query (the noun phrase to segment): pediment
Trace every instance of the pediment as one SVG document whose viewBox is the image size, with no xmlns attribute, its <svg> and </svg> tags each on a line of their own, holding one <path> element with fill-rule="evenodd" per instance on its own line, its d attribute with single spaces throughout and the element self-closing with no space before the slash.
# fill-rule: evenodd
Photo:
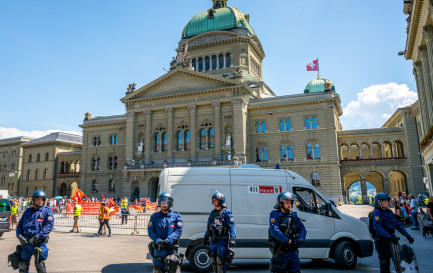
<svg viewBox="0 0 433 273">
<path fill-rule="evenodd" d="M 201 91 L 239 85 L 239 81 L 219 77 L 200 72 L 198 72 L 180 68 L 176 68 L 162 76 L 152 82 L 125 96 L 122 100 L 123 101 L 148 98 L 169 95 L 184 93 Z"/>
</svg>

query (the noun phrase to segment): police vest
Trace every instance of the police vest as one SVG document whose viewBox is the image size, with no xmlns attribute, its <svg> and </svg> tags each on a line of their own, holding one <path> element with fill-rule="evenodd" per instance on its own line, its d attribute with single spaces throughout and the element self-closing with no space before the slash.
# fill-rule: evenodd
<svg viewBox="0 0 433 273">
<path fill-rule="evenodd" d="M 12 215 L 17 215 L 18 213 L 18 206 L 12 206 L 11 211 L 11 215 L 14 216 Z"/>
<path fill-rule="evenodd" d="M 214 242 L 218 240 L 228 240 L 229 238 L 229 234 L 227 224 L 222 216 L 225 210 L 225 208 L 220 209 L 217 214 L 215 214 L 216 210 L 212 211 L 211 216 L 209 223 L 208 230 L 208 234 L 212 242 Z"/>
<path fill-rule="evenodd" d="M 77 217 L 81 215 L 82 209 L 83 208 L 79 205 L 75 205 L 77 206 L 74 206 L 74 216 L 78 216 Z"/>
<path fill-rule="evenodd" d="M 301 230 L 301 229 L 297 224 L 294 216 L 281 215 L 278 219 L 278 226 L 281 232 L 285 235 L 291 240 L 295 240 L 300 238 Z M 282 242 L 279 241 L 271 235 L 270 231 L 269 229 L 268 236 L 268 242 L 272 253 L 274 253 L 278 247 Z M 290 245 L 284 245 L 280 250 L 282 251 L 293 250 Z"/>
<path fill-rule="evenodd" d="M 126 209 L 128 206 L 128 201 L 127 200 L 125 201 L 122 200 L 121 203 L 121 209 Z"/>
</svg>

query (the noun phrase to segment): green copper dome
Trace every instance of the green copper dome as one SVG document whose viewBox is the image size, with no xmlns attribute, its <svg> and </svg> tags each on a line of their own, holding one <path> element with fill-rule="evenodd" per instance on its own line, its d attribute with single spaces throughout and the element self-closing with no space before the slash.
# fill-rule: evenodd
<svg viewBox="0 0 433 273">
<path fill-rule="evenodd" d="M 202 12 L 194 16 L 186 25 L 182 33 L 182 38 L 186 38 L 194 36 L 200 34 L 212 31 L 227 30 L 235 28 L 244 28 L 249 30 L 252 35 L 257 35 L 249 23 L 249 14 L 245 15 L 239 10 L 235 8 L 229 7 L 220 7 L 222 8 L 211 9 L 207 11 Z"/>
<path fill-rule="evenodd" d="M 318 78 L 314 80 L 307 84 L 306 88 L 304 89 L 304 93 L 308 93 L 323 92 L 335 91 L 335 87 L 333 83 L 329 80 L 320 78 L 320 75 Z"/>
</svg>

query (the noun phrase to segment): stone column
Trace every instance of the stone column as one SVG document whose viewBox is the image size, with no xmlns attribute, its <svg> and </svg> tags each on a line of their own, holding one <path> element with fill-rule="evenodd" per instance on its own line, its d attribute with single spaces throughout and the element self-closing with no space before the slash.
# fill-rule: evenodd
<svg viewBox="0 0 433 273">
<path fill-rule="evenodd" d="M 385 158 L 384 143 L 382 142 L 380 142 L 380 147 L 381 145 L 380 150 L 381 154 L 381 158 Z"/>
<path fill-rule="evenodd" d="M 173 108 L 166 108 L 165 110 L 168 114 L 167 136 L 168 139 L 167 144 L 168 148 L 167 149 L 167 161 L 169 162 L 173 162 L 174 160 L 173 155 L 173 151 L 174 147 L 173 142 L 174 137 L 173 136 L 174 127 L 173 118 L 173 112 L 174 112 Z"/>
<path fill-rule="evenodd" d="M 383 178 L 383 189 L 384 193 L 390 194 L 389 179 L 387 178 Z"/>
<path fill-rule="evenodd" d="M 134 112 L 128 112 L 126 115 L 127 119 L 126 124 L 126 129 L 125 150 L 125 159 L 127 163 L 128 164 L 132 163 L 132 160 L 136 159 L 135 158 L 134 154 L 135 148 L 135 143 L 134 143 L 136 123 L 136 113 Z"/>
<path fill-rule="evenodd" d="M 231 102 L 233 106 L 233 119 L 234 125 L 233 132 L 233 144 L 234 152 L 235 156 L 237 156 L 239 161 L 243 163 L 247 163 L 246 147 L 247 137 L 247 122 L 246 118 L 247 112 L 247 103 L 242 99 L 233 99 Z"/>
<path fill-rule="evenodd" d="M 371 144 L 370 149 L 370 156 L 371 160 L 373 157 L 373 150 L 372 145 L 374 144 Z"/>
<path fill-rule="evenodd" d="M 429 112 L 426 103 L 426 99 L 425 95 L 424 84 L 422 74 L 422 67 L 420 62 L 414 62 L 413 64 L 414 70 L 413 68 L 413 73 L 415 78 L 417 89 L 419 105 L 420 105 L 421 118 L 423 130 L 422 131 L 425 136 L 426 133 L 426 129 L 428 129 L 428 124 L 430 123 L 429 118 Z"/>
<path fill-rule="evenodd" d="M 421 63 L 423 75 L 424 87 L 425 97 L 426 99 L 425 104 L 428 108 L 429 122 L 427 130 L 432 125 L 433 117 L 433 110 L 431 106 L 433 103 L 433 88 L 431 76 L 430 71 L 433 70 L 433 59 L 430 64 L 428 57 L 429 58 L 433 57 L 433 56 L 427 56 L 433 54 L 433 52 L 430 54 L 427 53 L 427 49 L 424 45 L 418 48 L 420 53 L 421 59 Z M 433 45 L 432 47 L 432 52 L 433 50 Z"/>
<path fill-rule="evenodd" d="M 340 181 L 342 193 L 343 198 L 342 202 L 345 204 L 349 204 L 348 203 L 346 192 L 344 180 L 344 176 L 340 173 L 340 179 L 341 179 Z"/>
<path fill-rule="evenodd" d="M 197 106 L 195 105 L 189 105 L 188 108 L 190 111 L 191 116 L 190 120 L 191 126 L 191 154 L 190 159 L 193 161 L 197 161 L 197 133 L 198 135 L 197 128 L 197 116 L 196 114 L 197 110 Z"/>
<path fill-rule="evenodd" d="M 367 187 L 366 182 L 368 182 L 364 179 L 361 179 L 361 189 L 362 199 L 362 203 L 363 205 L 365 200 L 369 201 L 367 191 Z"/>
<path fill-rule="evenodd" d="M 215 111 L 215 156 L 217 160 L 221 160 L 222 158 L 222 151 L 221 134 L 222 130 L 221 125 L 221 109 L 220 102 L 213 102 L 212 105 Z"/>
<path fill-rule="evenodd" d="M 150 110 L 145 110 L 144 113 L 146 117 L 145 132 L 145 163 L 147 164 L 151 164 L 152 162 L 151 154 L 152 148 L 152 111 Z"/>
</svg>

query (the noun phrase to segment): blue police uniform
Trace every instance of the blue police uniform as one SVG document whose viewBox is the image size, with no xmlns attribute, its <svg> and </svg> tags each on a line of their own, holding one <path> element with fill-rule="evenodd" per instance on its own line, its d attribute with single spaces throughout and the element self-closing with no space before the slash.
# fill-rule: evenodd
<svg viewBox="0 0 433 273">
<path fill-rule="evenodd" d="M 22 235 L 28 240 L 35 236 L 39 241 L 33 245 L 27 244 L 22 246 L 21 259 L 28 261 L 30 261 L 32 255 L 35 248 L 37 247 L 41 249 L 42 253 L 40 257 L 40 261 L 43 261 L 47 259 L 49 250 L 46 245 L 46 242 L 40 241 L 45 239 L 46 239 L 49 234 L 52 230 L 54 225 L 54 219 L 52 210 L 48 207 L 43 206 L 38 209 L 31 207 L 26 210 L 20 220 L 16 232 L 16 236 Z"/>
<path fill-rule="evenodd" d="M 224 271 L 228 268 L 225 262 L 225 258 L 228 247 L 228 239 L 236 239 L 236 233 L 234 219 L 231 211 L 225 208 L 222 208 L 223 211 L 218 210 L 214 209 L 210 214 L 207 224 L 207 228 L 205 233 L 204 240 L 207 241 L 210 239 L 210 253 L 211 259 L 213 258 L 215 263 L 217 258 L 219 258 Z M 226 230 L 226 234 L 222 234 L 213 238 L 209 236 L 209 227 L 216 228 L 222 228 Z M 210 222 L 213 220 L 213 223 Z"/>
<path fill-rule="evenodd" d="M 281 230 L 280 226 L 289 226 L 289 218 L 291 218 L 290 225 L 292 230 L 296 229 L 298 231 L 296 236 L 298 237 L 297 240 L 305 241 L 306 235 L 306 230 L 304 226 L 299 218 L 295 212 L 284 213 L 279 209 L 277 210 L 273 210 L 270 214 L 270 233 L 273 238 L 284 245 L 275 250 L 276 254 L 275 253 L 274 258 L 278 258 L 287 263 L 288 270 L 283 272 L 298 272 L 300 269 L 300 261 L 298 255 L 299 251 L 296 249 L 292 250 L 285 247 L 291 238 L 285 234 L 285 230 Z"/>
<path fill-rule="evenodd" d="M 381 263 L 387 263 L 386 267 L 389 267 L 389 259 L 391 258 L 390 241 L 391 237 L 395 237 L 395 231 L 396 229 L 402 234 L 407 237 L 409 235 L 402 225 L 397 219 L 392 211 L 388 209 L 376 208 L 372 214 L 372 219 L 373 227 L 375 234 L 374 239 L 375 247 L 378 253 L 378 257 Z M 386 272 L 385 270 L 381 272 Z"/>
<path fill-rule="evenodd" d="M 170 211 L 166 214 L 162 213 L 162 211 L 159 211 L 151 216 L 148 226 L 148 235 L 157 245 L 164 240 L 169 243 L 167 244 L 174 245 L 178 241 L 181 236 L 183 227 L 183 223 L 182 218 L 180 214 L 176 212 Z M 155 248 L 154 253 L 153 264 L 163 270 L 165 267 L 164 258 L 171 254 L 176 254 L 176 250 L 170 249 L 159 249 Z"/>
</svg>

